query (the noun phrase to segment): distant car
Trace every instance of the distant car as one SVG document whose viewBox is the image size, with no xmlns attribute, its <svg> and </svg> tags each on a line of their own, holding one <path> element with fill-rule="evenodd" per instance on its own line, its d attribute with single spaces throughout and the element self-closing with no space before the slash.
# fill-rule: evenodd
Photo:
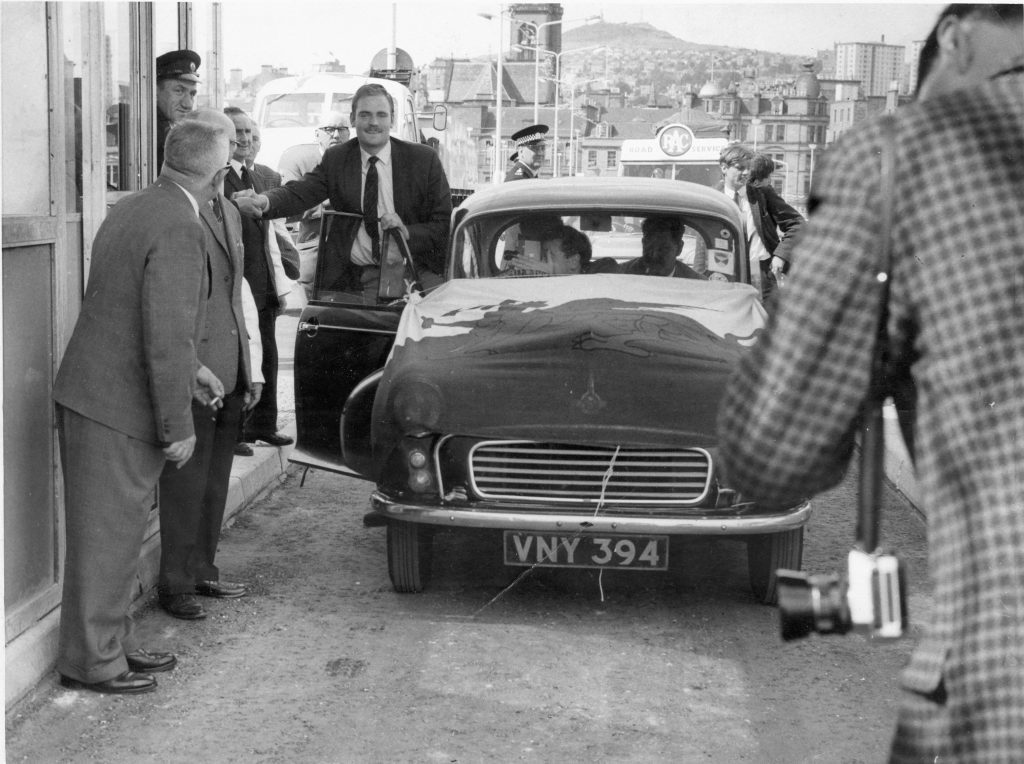
<svg viewBox="0 0 1024 764">
<path fill-rule="evenodd" d="M 747 542 L 750 585 L 760 602 L 776 602 L 776 568 L 800 569 L 810 503 L 776 509 L 745 499 L 729 486 L 717 459 L 716 414 L 727 376 L 764 327 L 765 313 L 750 277 L 739 211 L 724 195 L 700 185 L 645 178 L 572 178 L 505 184 L 474 193 L 455 210 L 445 283 L 424 295 L 382 284 L 378 295 L 346 292 L 330 288 L 332 226 L 325 226 L 312 297 L 299 322 L 295 356 L 298 445 L 292 461 L 368 479 L 376 484 L 366 522 L 386 525 L 389 574 L 397 592 L 418 592 L 429 582 L 433 531 L 439 528 L 486 528 L 502 533 L 505 565 L 650 570 L 667 570 L 672 536 L 728 536 Z M 682 253 L 689 279 L 614 273 L 642 254 L 642 223 L 652 217 L 675 219 L 685 225 Z M 566 224 L 585 234 L 592 245 L 591 273 L 514 278 L 532 258 L 543 271 L 552 233 Z M 415 273 L 398 263 L 406 284 L 415 282 Z M 338 219 L 337 224 L 358 224 L 358 219 Z"/>
</svg>

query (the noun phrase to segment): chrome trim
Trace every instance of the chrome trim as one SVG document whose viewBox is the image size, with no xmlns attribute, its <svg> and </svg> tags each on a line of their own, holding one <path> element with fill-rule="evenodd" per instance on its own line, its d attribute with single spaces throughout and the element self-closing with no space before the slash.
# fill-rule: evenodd
<svg viewBox="0 0 1024 764">
<path fill-rule="evenodd" d="M 550 513 L 544 514 L 523 510 L 486 510 L 414 505 L 392 501 L 376 490 L 370 497 L 371 511 L 387 519 L 441 526 L 555 532 L 572 532 L 576 531 L 682 535 L 746 535 L 772 533 L 797 529 L 805 525 L 810 519 L 812 508 L 809 500 L 785 511 L 773 514 L 742 517 L 649 517 L 564 514 Z"/>
<path fill-rule="evenodd" d="M 481 441 L 471 446 L 468 452 L 467 472 L 472 489 L 475 494 L 486 500 L 508 500 L 526 503 L 569 504 L 581 506 L 597 506 L 598 499 L 576 497 L 553 494 L 547 495 L 501 492 L 493 492 L 482 487 L 477 480 L 477 471 L 474 460 L 478 450 L 490 447 L 513 448 L 517 446 L 556 446 L 559 452 L 571 457 L 573 450 L 586 449 L 580 453 L 593 454 L 601 449 L 606 449 L 609 457 L 614 453 L 614 446 L 590 446 L 583 444 L 550 444 L 524 440 L 501 440 L 493 439 Z M 663 454 L 670 455 L 699 454 L 704 458 L 703 475 L 703 487 L 694 498 L 682 499 L 678 497 L 630 499 L 619 496 L 609 499 L 606 503 L 621 507 L 695 506 L 701 504 L 707 497 L 711 487 L 713 471 L 711 454 L 708 450 L 696 447 L 686 447 L 680 448 L 665 447 L 661 448 L 634 448 L 624 449 L 630 457 L 642 458 L 646 455 Z M 587 481 L 587 487 L 594 487 L 593 481 Z M 559 460 L 548 460 L 555 464 Z M 511 477 L 504 482 L 511 482 Z M 541 460 L 534 462 L 539 465 Z"/>
</svg>

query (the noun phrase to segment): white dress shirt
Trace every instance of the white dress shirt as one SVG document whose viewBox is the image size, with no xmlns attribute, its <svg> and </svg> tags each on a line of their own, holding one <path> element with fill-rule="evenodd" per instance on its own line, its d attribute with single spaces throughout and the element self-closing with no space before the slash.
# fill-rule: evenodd
<svg viewBox="0 0 1024 764">
<path fill-rule="evenodd" d="M 378 178 L 378 217 L 395 212 L 394 204 L 391 147 L 389 140 L 378 154 L 377 170 Z M 364 226 L 360 225 L 352 246 L 351 257 L 353 263 L 360 265 L 374 265 L 372 257 L 372 245 L 369 235 L 366 231 Z M 360 147 L 361 163 L 361 183 L 360 200 L 364 192 L 370 154 Z M 383 238 L 381 245 L 383 251 Z"/>
</svg>

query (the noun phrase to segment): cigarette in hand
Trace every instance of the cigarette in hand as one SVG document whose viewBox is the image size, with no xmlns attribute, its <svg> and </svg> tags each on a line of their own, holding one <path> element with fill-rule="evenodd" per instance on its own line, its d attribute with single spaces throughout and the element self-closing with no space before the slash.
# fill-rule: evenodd
<svg viewBox="0 0 1024 764">
<path fill-rule="evenodd" d="M 221 396 L 217 396 L 208 402 L 210 403 L 206 404 L 210 407 L 216 407 L 216 406 L 220 401 L 221 403 Z"/>
</svg>

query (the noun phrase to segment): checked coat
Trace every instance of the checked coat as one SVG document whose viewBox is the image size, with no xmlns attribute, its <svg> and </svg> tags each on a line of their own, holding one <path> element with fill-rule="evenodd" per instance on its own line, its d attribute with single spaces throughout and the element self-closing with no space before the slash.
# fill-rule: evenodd
<svg viewBox="0 0 1024 764">
<path fill-rule="evenodd" d="M 1019 69 L 998 75 L 979 87 L 903 107 L 897 113 L 893 264 L 887 338 L 893 365 L 889 382 L 909 376 L 917 387 L 915 442 L 917 477 L 927 518 L 934 611 L 901 679 L 905 692 L 892 752 L 893 762 L 1010 762 L 1024 758 L 1024 194 L 1024 78 Z M 791 277 L 761 340 L 744 360 L 728 388 L 719 413 L 720 445 L 729 481 L 744 494 L 772 504 L 788 504 L 837 484 L 848 466 L 859 412 L 867 392 L 880 308 L 876 272 L 880 211 L 879 155 L 882 131 L 876 121 L 846 135 L 828 154 L 812 189 L 811 215 L 795 247 Z"/>
</svg>

